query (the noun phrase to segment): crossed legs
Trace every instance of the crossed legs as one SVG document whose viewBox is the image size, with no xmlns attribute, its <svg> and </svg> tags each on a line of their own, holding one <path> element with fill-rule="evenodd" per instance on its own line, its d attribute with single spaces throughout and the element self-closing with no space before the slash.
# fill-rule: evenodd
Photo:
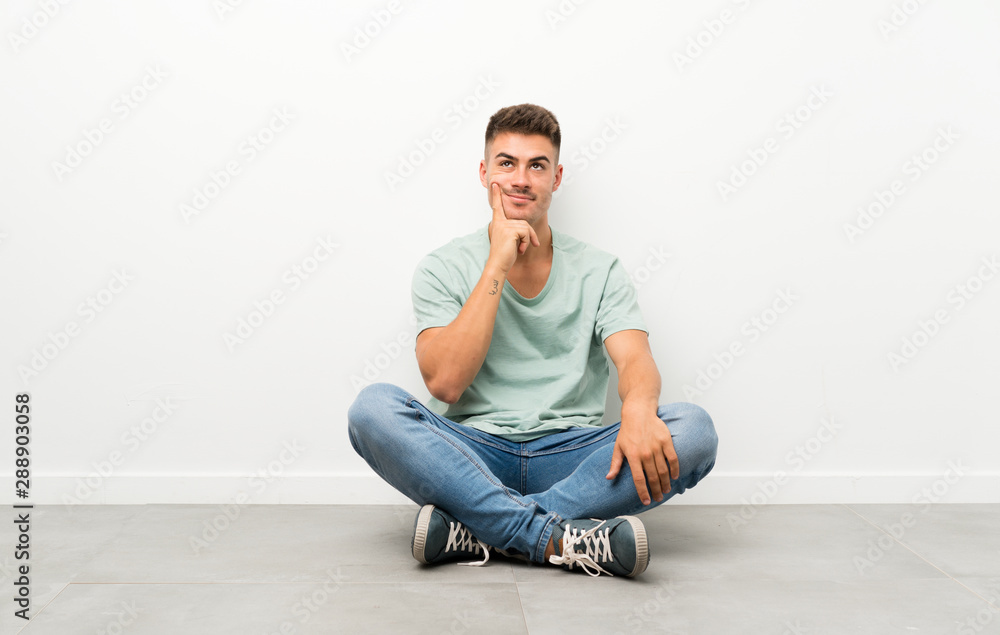
<svg viewBox="0 0 1000 635">
<path fill-rule="evenodd" d="M 590 518 L 608 519 L 649 510 L 692 487 L 714 467 L 718 439 L 710 417 L 697 405 L 682 403 L 660 406 L 657 414 L 670 429 L 681 472 L 661 501 L 642 506 L 626 464 L 613 482 L 606 479 L 619 424 L 597 428 L 576 428 L 524 443 L 513 442 L 460 425 L 432 412 L 406 391 L 390 383 L 375 383 L 361 390 L 348 412 L 349 436 L 353 447 L 384 480 L 419 505 L 433 504 L 448 511 L 480 540 L 493 547 L 524 554 L 536 562 L 545 562 L 545 552 L 556 524 L 565 519 Z"/>
</svg>

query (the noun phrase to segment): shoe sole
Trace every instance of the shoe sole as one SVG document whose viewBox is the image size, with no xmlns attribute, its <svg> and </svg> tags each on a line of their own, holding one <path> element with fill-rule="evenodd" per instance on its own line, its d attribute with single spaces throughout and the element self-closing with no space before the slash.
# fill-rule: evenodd
<svg viewBox="0 0 1000 635">
<path fill-rule="evenodd" d="M 648 545 L 647 537 L 643 523 L 638 518 L 631 516 L 623 516 L 629 523 L 632 529 L 635 538 L 636 558 L 636 563 L 631 573 L 627 574 L 627 577 L 634 577 L 642 573 L 647 568 L 649 560 Z"/>
<path fill-rule="evenodd" d="M 423 564 L 429 564 L 424 553 L 429 523 L 433 512 L 435 508 L 434 505 L 424 505 L 420 510 L 417 516 L 412 547 L 412 553 L 414 558 L 419 562 Z"/>
</svg>

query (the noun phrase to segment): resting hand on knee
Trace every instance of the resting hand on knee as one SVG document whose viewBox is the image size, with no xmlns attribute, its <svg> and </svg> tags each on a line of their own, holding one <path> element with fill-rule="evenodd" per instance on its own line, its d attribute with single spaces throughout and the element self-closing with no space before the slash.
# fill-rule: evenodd
<svg viewBox="0 0 1000 635">
<path fill-rule="evenodd" d="M 611 480 L 617 477 L 624 460 L 628 461 L 638 495 L 644 505 L 650 504 L 650 489 L 654 499 L 659 502 L 671 488 L 671 478 L 677 479 L 680 475 L 678 459 L 669 429 L 657 415 L 655 409 L 652 411 L 623 408 L 621 425 L 614 447 L 611 468 L 606 478 Z"/>
</svg>

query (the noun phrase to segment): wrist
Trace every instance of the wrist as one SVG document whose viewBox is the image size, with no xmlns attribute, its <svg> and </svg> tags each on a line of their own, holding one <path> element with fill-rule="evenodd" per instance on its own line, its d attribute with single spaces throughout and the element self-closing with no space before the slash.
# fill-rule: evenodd
<svg viewBox="0 0 1000 635">
<path fill-rule="evenodd" d="M 484 277 L 495 278 L 505 280 L 507 273 L 503 268 L 492 261 L 488 260 L 484 268 L 483 273 Z"/>
<path fill-rule="evenodd" d="M 650 397 L 646 398 L 635 397 L 623 400 L 622 411 L 623 416 L 627 414 L 634 415 L 641 415 L 649 413 L 655 414 L 659 407 L 658 400 Z"/>
</svg>

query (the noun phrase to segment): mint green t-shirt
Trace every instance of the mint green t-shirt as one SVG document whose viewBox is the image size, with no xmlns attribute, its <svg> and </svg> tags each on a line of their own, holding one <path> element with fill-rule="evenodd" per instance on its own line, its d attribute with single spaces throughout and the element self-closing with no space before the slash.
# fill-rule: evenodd
<svg viewBox="0 0 1000 635">
<path fill-rule="evenodd" d="M 490 345 L 481 370 L 456 403 L 448 404 L 432 397 L 426 406 L 447 419 L 517 442 L 530 440 L 578 426 L 600 427 L 611 370 L 602 345 L 606 337 L 628 328 L 647 331 L 637 301 L 635 288 L 617 257 L 553 229 L 553 259 L 549 277 L 542 291 L 534 298 L 526 299 L 505 281 Z M 426 328 L 447 326 L 455 319 L 481 276 L 491 248 L 487 225 L 471 234 L 457 238 L 426 255 L 418 264 L 412 280 L 412 299 L 418 334 Z"/>
</svg>

